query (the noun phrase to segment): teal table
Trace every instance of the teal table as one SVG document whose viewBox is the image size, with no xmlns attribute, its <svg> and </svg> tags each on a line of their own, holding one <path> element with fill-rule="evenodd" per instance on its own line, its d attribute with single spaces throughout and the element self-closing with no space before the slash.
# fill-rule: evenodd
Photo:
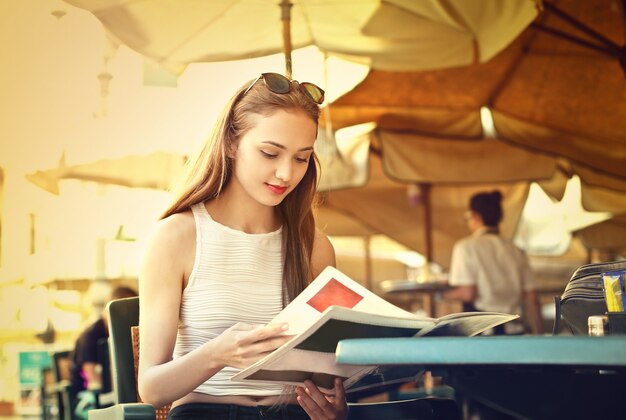
<svg viewBox="0 0 626 420">
<path fill-rule="evenodd" d="M 461 394 L 478 400 L 516 418 L 529 419 L 573 419 L 582 418 L 622 419 L 626 417 L 626 336 L 600 337 L 572 336 L 500 336 L 496 337 L 457 337 L 378 339 L 354 339 L 340 341 L 336 351 L 336 358 L 339 363 L 370 365 L 419 365 L 444 377 L 445 382 Z"/>
</svg>

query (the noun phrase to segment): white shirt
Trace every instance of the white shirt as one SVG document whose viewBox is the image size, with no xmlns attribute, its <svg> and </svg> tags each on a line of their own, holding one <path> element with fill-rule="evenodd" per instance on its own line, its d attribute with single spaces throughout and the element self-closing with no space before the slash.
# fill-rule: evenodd
<svg viewBox="0 0 626 420">
<path fill-rule="evenodd" d="M 487 232 L 487 228 L 481 228 L 468 237 L 457 242 L 453 249 L 449 283 L 452 286 L 476 285 L 477 289 L 477 297 L 473 305 L 480 311 L 492 311 L 516 314 L 522 314 L 522 290 L 535 290 L 535 284 L 526 254 L 511 241 L 496 234 Z"/>
</svg>

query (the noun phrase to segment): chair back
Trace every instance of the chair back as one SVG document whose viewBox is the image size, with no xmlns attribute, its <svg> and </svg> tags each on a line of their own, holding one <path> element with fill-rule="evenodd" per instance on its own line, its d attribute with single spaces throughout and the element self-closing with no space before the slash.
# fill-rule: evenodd
<svg viewBox="0 0 626 420">
<path fill-rule="evenodd" d="M 74 395 L 70 385 L 70 379 L 71 353 L 69 350 L 51 352 L 52 365 L 44 370 L 41 401 L 42 405 L 42 419 L 52 418 L 52 406 L 56 407 L 58 418 L 63 420 L 71 418 L 71 402 Z"/>
<path fill-rule="evenodd" d="M 104 393 L 112 392 L 111 365 L 110 366 L 109 350 L 109 343 L 108 336 L 104 338 L 100 338 L 97 342 L 97 358 L 98 362 L 102 368 L 101 383 L 101 392 Z"/>
<path fill-rule="evenodd" d="M 70 367 L 72 362 L 71 359 L 71 350 L 63 350 L 61 351 L 57 351 L 52 354 L 52 365 L 55 382 L 59 382 L 64 380 L 69 381 L 70 379 Z"/>
<path fill-rule="evenodd" d="M 135 326 L 139 324 L 139 297 L 132 297 L 112 301 L 108 303 L 107 308 L 109 327 L 109 354 L 111 369 L 113 390 L 116 404 L 125 403 L 137 403 L 137 388 L 134 371 L 133 346 L 132 347 L 131 327 Z"/>
</svg>

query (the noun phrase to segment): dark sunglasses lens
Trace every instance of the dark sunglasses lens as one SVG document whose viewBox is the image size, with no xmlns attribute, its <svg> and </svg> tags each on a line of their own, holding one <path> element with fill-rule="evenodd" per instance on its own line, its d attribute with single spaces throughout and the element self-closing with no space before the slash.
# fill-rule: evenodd
<svg viewBox="0 0 626 420">
<path fill-rule="evenodd" d="M 320 88 L 312 83 L 304 82 L 305 83 L 301 83 L 301 85 L 305 90 L 309 96 L 313 99 L 313 101 L 319 104 L 323 103 L 324 97 L 324 91 Z"/>
<path fill-rule="evenodd" d="M 284 94 L 289 92 L 291 88 L 291 82 L 284 76 L 280 74 L 274 73 L 264 73 L 263 76 L 264 81 L 270 90 L 275 93 Z"/>
</svg>

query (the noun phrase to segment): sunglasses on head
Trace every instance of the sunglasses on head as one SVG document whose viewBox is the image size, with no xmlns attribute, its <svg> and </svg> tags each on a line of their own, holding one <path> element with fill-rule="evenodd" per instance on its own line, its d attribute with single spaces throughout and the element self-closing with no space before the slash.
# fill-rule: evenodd
<svg viewBox="0 0 626 420">
<path fill-rule="evenodd" d="M 322 104 L 325 92 L 319 87 L 314 84 L 307 82 L 303 82 L 301 83 L 295 80 L 291 80 L 281 74 L 275 73 L 262 73 L 259 77 L 255 79 L 247 89 L 243 93 L 242 97 L 246 95 L 251 88 L 261 79 L 262 79 L 265 85 L 271 92 L 279 94 L 285 94 L 291 91 L 294 81 L 316 104 Z"/>
</svg>

